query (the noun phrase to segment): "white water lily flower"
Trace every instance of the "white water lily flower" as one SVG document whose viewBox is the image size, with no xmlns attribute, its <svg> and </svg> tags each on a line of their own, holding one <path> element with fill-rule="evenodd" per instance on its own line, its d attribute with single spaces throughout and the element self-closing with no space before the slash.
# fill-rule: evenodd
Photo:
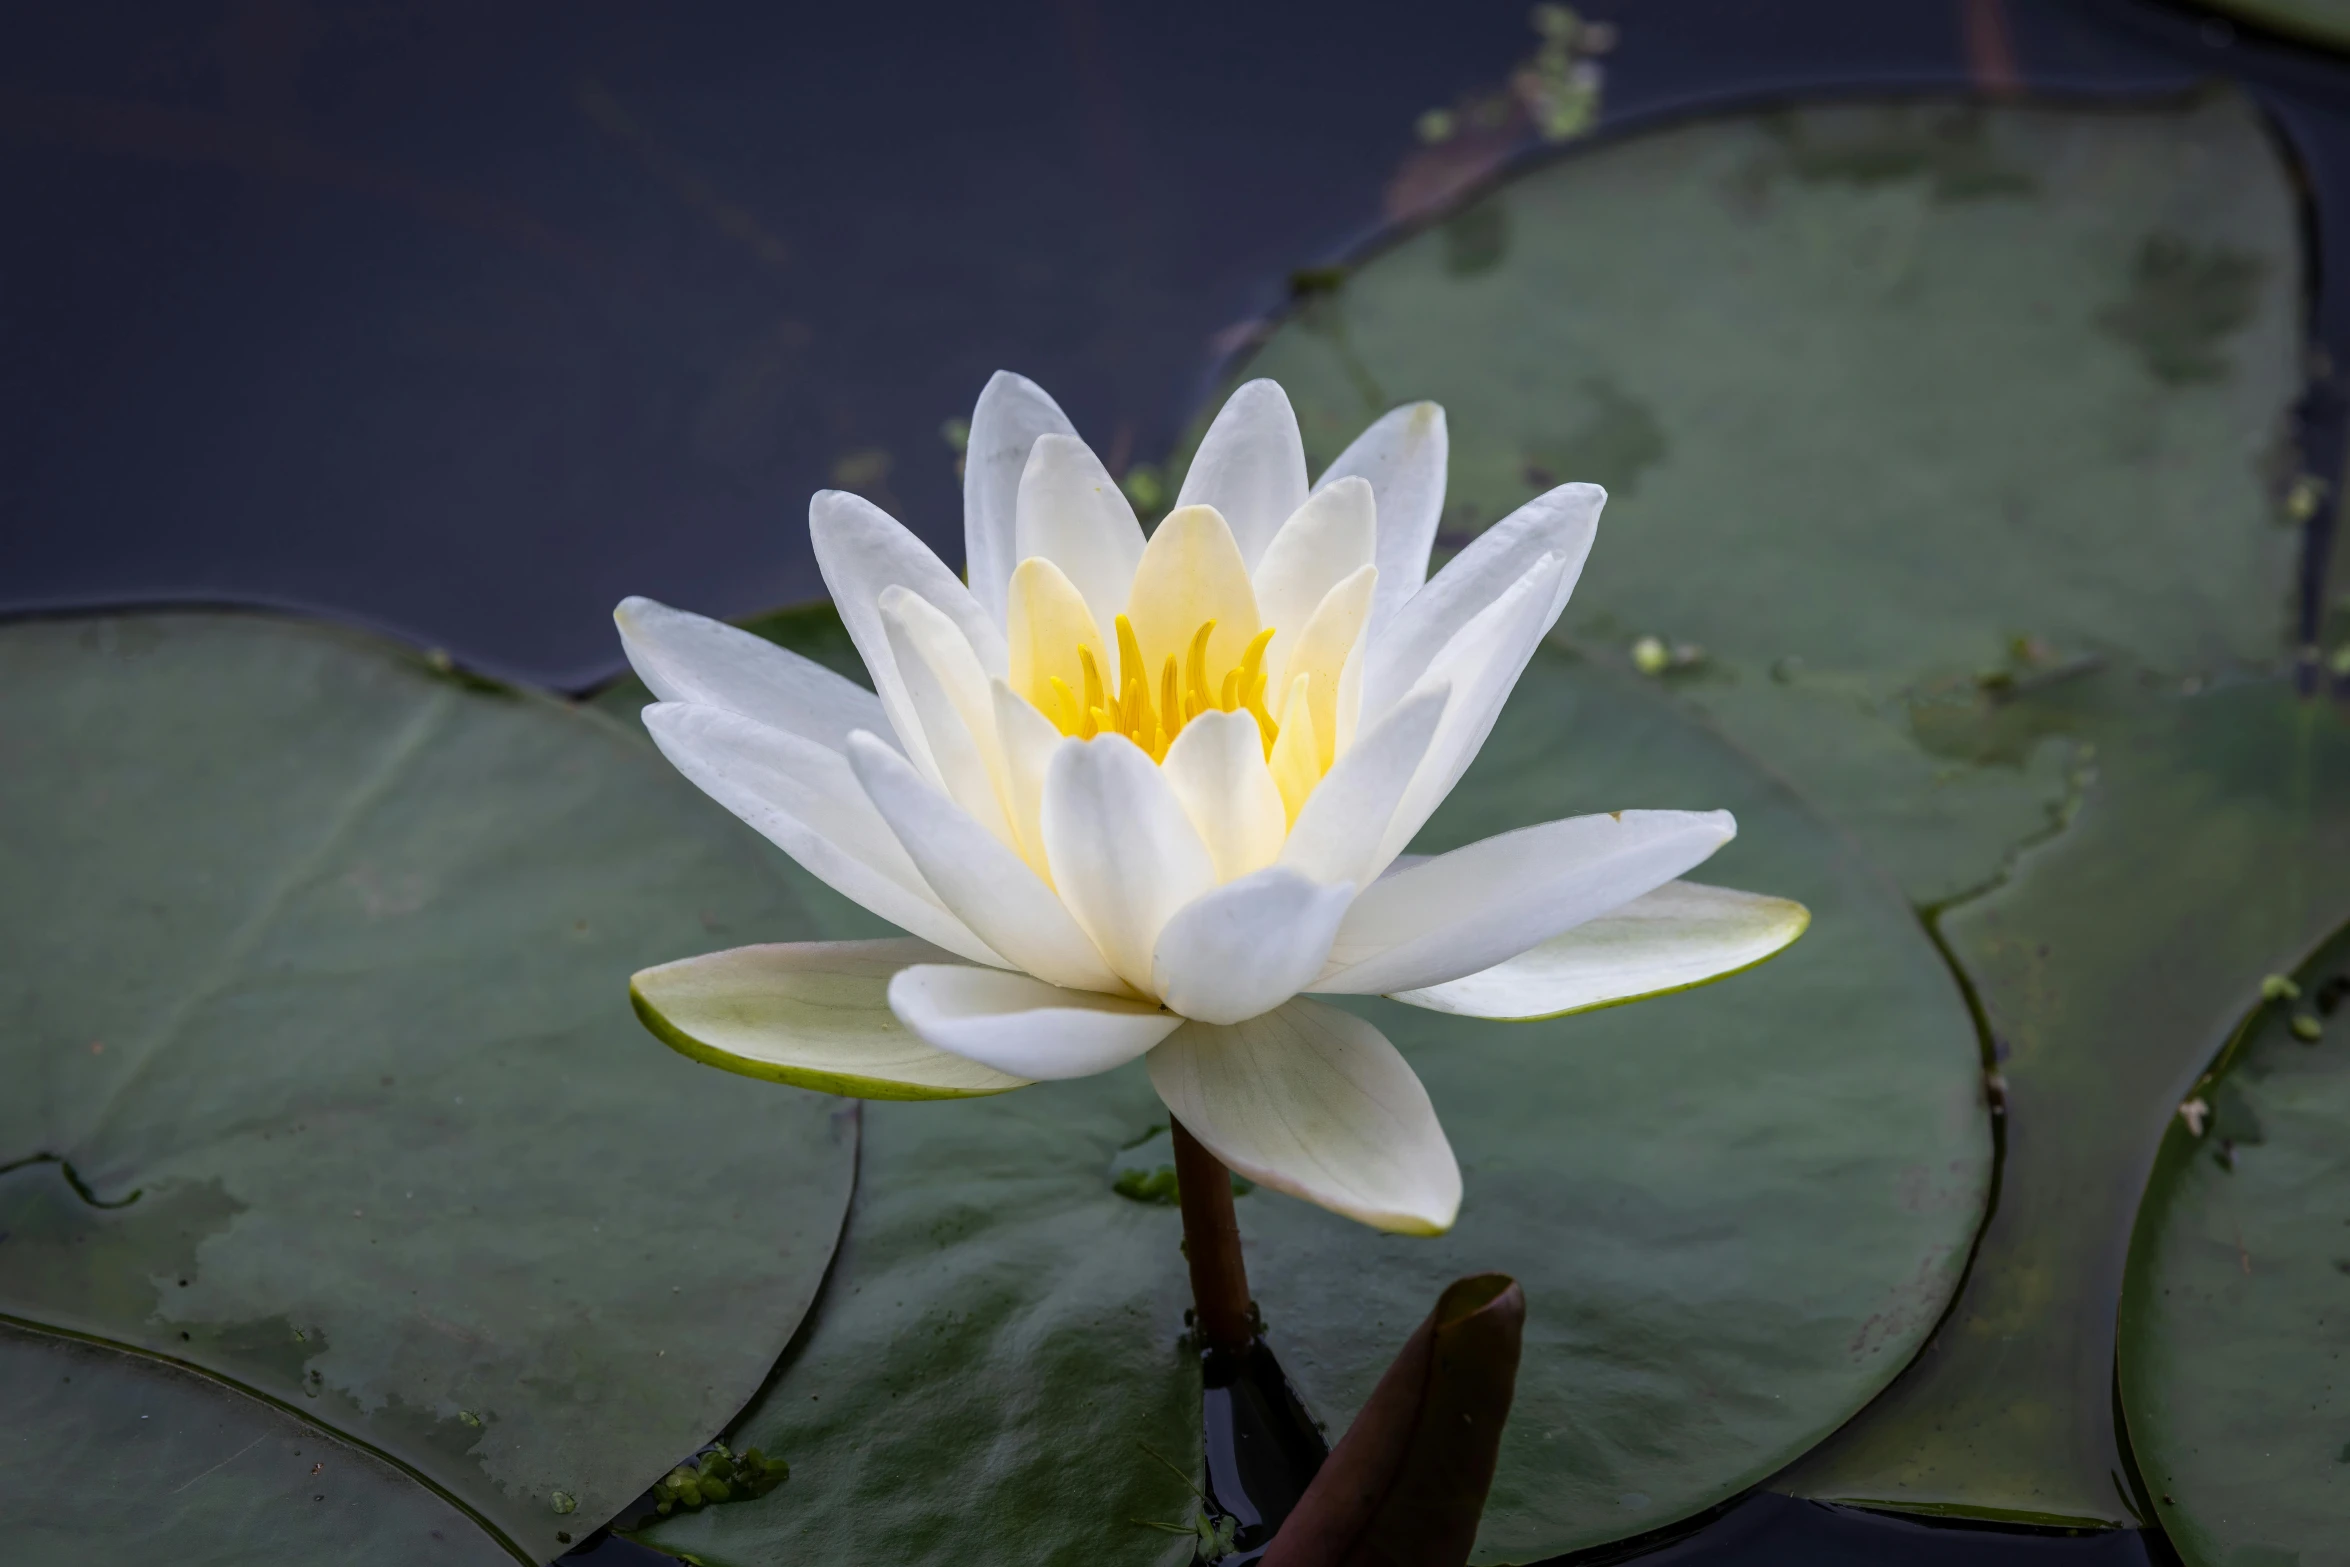
<svg viewBox="0 0 2350 1567">
<path fill-rule="evenodd" d="M 827 883 L 914 938 L 740 948 L 640 972 L 632 990 L 647 1024 L 680 1050 L 731 1068 L 823 1090 L 885 1099 L 979 1095 L 1108 1070 L 1140 1056 L 1172 1113 L 1225 1164 L 1253 1180 L 1389 1231 L 1439 1234 L 1456 1218 L 1462 1178 L 1428 1095 L 1402 1056 L 1370 1022 L 1300 993 L 1377 994 L 1466 1017 L 1548 1017 L 1699 984 L 1761 961 L 1796 938 L 1809 917 L 1799 904 L 1675 880 L 1734 835 L 1728 812 L 1625 811 L 1548 822 L 1414 863 L 1398 858 L 1471 762 L 1579 575 L 1606 495 L 1588 483 L 1556 487 L 1490 528 L 1431 580 L 1425 572 L 1445 490 L 1447 426 L 1435 404 L 1403 406 L 1377 421 L 1310 486 L 1297 422 L 1280 387 L 1260 379 L 1237 390 L 1209 429 L 1172 511 L 1147 538 L 1121 490 L 1049 396 L 1024 378 L 999 372 L 978 399 L 966 454 L 967 585 L 900 524 L 854 494 L 819 492 L 810 509 L 816 559 L 875 690 L 735 628 L 633 597 L 616 612 L 630 662 L 657 698 L 646 727 L 677 768 Z"/>
</svg>

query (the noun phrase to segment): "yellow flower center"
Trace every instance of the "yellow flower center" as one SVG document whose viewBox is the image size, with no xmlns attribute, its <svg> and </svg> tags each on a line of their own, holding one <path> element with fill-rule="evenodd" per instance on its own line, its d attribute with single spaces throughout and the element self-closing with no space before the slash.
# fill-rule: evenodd
<svg viewBox="0 0 2350 1567">
<path fill-rule="evenodd" d="M 1335 757 L 1341 724 L 1338 685 L 1368 611 L 1375 573 L 1366 565 L 1330 591 L 1301 630 L 1263 626 L 1251 579 L 1225 520 L 1209 507 L 1180 508 L 1159 524 L 1127 582 L 1106 569 L 1083 589 L 1077 580 L 1099 563 L 1073 559 L 1069 568 L 1039 555 L 1022 560 L 1012 576 L 1009 599 L 1009 685 L 1066 735 L 1089 740 L 1107 732 L 1123 735 L 1160 762 L 1187 725 L 1206 712 L 1246 712 L 1256 723 L 1268 763 L 1292 819 Z M 1114 650 L 1102 633 L 1105 620 L 1114 631 Z"/>
<path fill-rule="evenodd" d="M 1091 647 L 1081 643 L 1076 647 L 1083 689 L 1074 689 L 1058 675 L 1048 677 L 1047 700 L 1037 704 L 1065 735 L 1089 740 L 1104 732 L 1121 733 L 1159 761 L 1187 722 L 1207 711 L 1247 711 L 1258 723 L 1268 757 L 1274 749 L 1280 726 L 1263 704 L 1268 679 L 1262 669 L 1263 655 L 1276 630 L 1265 627 L 1249 642 L 1238 664 L 1226 670 L 1210 670 L 1207 653 L 1217 622 L 1203 621 L 1191 636 L 1185 657 L 1166 656 L 1156 681 L 1144 679 L 1145 664 L 1131 619 L 1122 613 L 1116 616 L 1119 688 L 1114 697 Z"/>
</svg>

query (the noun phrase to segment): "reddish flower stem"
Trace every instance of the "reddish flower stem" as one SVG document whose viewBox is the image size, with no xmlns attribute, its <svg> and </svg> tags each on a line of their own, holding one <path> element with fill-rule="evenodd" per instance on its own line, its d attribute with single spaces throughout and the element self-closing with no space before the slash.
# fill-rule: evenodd
<svg viewBox="0 0 2350 1567">
<path fill-rule="evenodd" d="M 1195 1323 L 1205 1348 L 1227 1352 L 1245 1351 L 1254 1340 L 1249 1293 L 1228 1170 L 1176 1120 L 1171 1127 L 1187 1257 L 1195 1302 Z"/>
</svg>

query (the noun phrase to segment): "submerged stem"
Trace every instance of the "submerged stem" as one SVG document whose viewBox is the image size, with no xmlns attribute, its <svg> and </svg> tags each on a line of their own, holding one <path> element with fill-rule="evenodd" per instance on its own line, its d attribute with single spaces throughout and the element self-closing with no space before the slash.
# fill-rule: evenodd
<svg viewBox="0 0 2350 1567">
<path fill-rule="evenodd" d="M 1205 1348 L 1232 1353 L 1246 1350 L 1254 1340 L 1249 1295 L 1228 1170 L 1177 1121 L 1171 1127 L 1187 1256 L 1195 1303 L 1195 1320 Z"/>
</svg>

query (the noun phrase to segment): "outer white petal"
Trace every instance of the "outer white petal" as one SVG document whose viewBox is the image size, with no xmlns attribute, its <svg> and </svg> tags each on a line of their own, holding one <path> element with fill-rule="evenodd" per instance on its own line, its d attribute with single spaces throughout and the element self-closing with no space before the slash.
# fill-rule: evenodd
<svg viewBox="0 0 2350 1567">
<path fill-rule="evenodd" d="M 1210 711 L 1190 721 L 1169 748 L 1160 770 L 1211 854 L 1218 880 L 1227 882 L 1267 866 L 1282 852 L 1288 825 L 1283 799 L 1267 764 L 1259 726 L 1250 714 Z"/>
<path fill-rule="evenodd" d="M 1557 554 L 1567 565 L 1549 620 L 1554 621 L 1579 577 L 1607 497 L 1601 486 L 1577 483 L 1560 486 L 1532 500 L 1485 531 L 1396 610 L 1375 637 L 1366 660 L 1364 694 L 1365 716 L 1382 711 L 1415 685 L 1452 638 L 1546 554 Z"/>
<path fill-rule="evenodd" d="M 715 707 L 660 703 L 645 710 L 644 724 L 659 749 L 687 778 L 782 849 L 819 880 L 888 921 L 958 955 L 986 964 L 1005 961 L 943 905 L 859 787 L 843 754 Z"/>
<path fill-rule="evenodd" d="M 1041 875 L 1047 868 L 1040 822 L 1044 777 L 1052 756 L 1064 738 L 1053 723 L 999 679 L 990 683 L 997 736 L 1003 752 L 1005 776 L 1010 796 L 1009 807 L 1024 856 Z"/>
<path fill-rule="evenodd" d="M 1016 543 L 1017 497 L 1023 473 L 1037 437 L 1048 434 L 1075 435 L 1073 425 L 1052 398 L 1028 378 L 1000 370 L 990 378 L 975 406 L 964 460 L 964 505 L 967 572 L 975 600 L 998 629 L 1006 625 L 1006 596 L 1010 575 L 1019 558 Z M 990 668 L 991 675 L 1003 673 L 1000 662 Z"/>
<path fill-rule="evenodd" d="M 887 993 L 891 976 L 912 964 L 938 962 L 949 955 L 919 940 L 898 940 L 751 946 L 690 958 L 644 970 L 632 977 L 631 1000 L 648 1029 L 683 1054 L 737 1073 L 824 1092 L 879 1099 L 955 1098 L 1004 1092 L 1030 1081 L 938 1049 L 908 1030 L 890 1010 Z"/>
<path fill-rule="evenodd" d="M 1393 999 L 1456 1015 L 1520 1021 L 1595 1009 L 1702 985 L 1755 966 L 1791 945 L 1809 924 L 1809 910 L 1790 900 L 1675 880 L 1491 968 L 1437 986 L 1396 993 Z"/>
<path fill-rule="evenodd" d="M 927 785 L 904 759 L 871 735 L 852 735 L 847 757 L 862 788 L 941 901 L 1003 956 L 1000 966 L 1017 968 L 1068 988 L 1115 992 L 1124 988 L 1057 897 L 1016 852 Z"/>
<path fill-rule="evenodd" d="M 1314 493 L 1279 529 L 1251 575 L 1262 625 L 1277 629 L 1264 657 L 1269 687 L 1285 690 L 1283 674 L 1291 648 L 1331 589 L 1362 567 L 1374 564 L 1378 527 L 1370 483 L 1358 478 L 1344 480 Z"/>
<path fill-rule="evenodd" d="M 1147 755 L 1125 737 L 1107 733 L 1091 741 L 1069 741 L 1055 754 L 1047 771 L 1041 826 L 1054 883 L 1063 901 L 1114 971 L 1138 991 L 1150 992 L 1153 956 L 1159 933 L 1174 912 L 1217 884 L 1213 861 L 1170 787 Z"/>
<path fill-rule="evenodd" d="M 970 816 L 1007 844 L 1017 843 L 1006 811 L 1002 753 L 997 741 L 990 683 L 953 621 L 907 589 L 894 586 L 884 592 L 881 602 L 885 632 L 928 756 L 947 795 Z"/>
<path fill-rule="evenodd" d="M 838 750 L 853 730 L 886 730 L 884 711 L 875 694 L 816 662 L 734 626 L 640 597 L 629 597 L 613 614 L 631 666 L 659 701 L 717 707 Z"/>
<path fill-rule="evenodd" d="M 1196 1021 L 1219 1024 L 1238 1023 L 1279 1006 L 1315 980 L 1322 970 L 1334 938 L 1355 893 L 1352 885 L 1323 886 L 1292 870 L 1270 868 L 1219 887 L 1174 913 L 1160 933 L 1154 955 L 1155 990 L 1170 1009 Z"/>
<path fill-rule="evenodd" d="M 1380 575 L 1371 624 L 1375 636 L 1426 581 L 1428 558 L 1441 519 L 1447 483 L 1448 433 L 1444 409 L 1431 401 L 1396 407 L 1369 427 L 1327 468 L 1315 486 L 1317 495 L 1347 477 L 1367 478 L 1375 492 L 1378 521 L 1376 562 Z"/>
<path fill-rule="evenodd" d="M 1548 555 L 1461 630 L 1435 660 L 1423 682 L 1449 682 L 1453 695 L 1429 748 L 1388 825 L 1380 850 L 1381 863 L 1403 850 L 1460 779 L 1488 737 L 1526 665 L 1557 615 L 1557 590 L 1567 563 Z"/>
<path fill-rule="evenodd" d="M 1127 606 L 1128 593 L 1145 547 L 1144 535 L 1128 500 L 1090 447 L 1073 435 L 1045 434 L 1036 439 L 1019 484 L 1014 565 L 1035 555 L 1050 559 L 1077 588 L 1105 636 Z"/>
<path fill-rule="evenodd" d="M 1282 389 L 1270 379 L 1256 379 L 1233 392 L 1209 428 L 1187 472 L 1175 506 L 1208 505 L 1219 511 L 1231 528 L 1245 564 L 1253 571 L 1280 527 L 1307 498 L 1306 468 L 1301 437 L 1291 404 Z"/>
<path fill-rule="evenodd" d="M 810 501 L 810 535 L 820 570 L 845 626 L 864 661 L 892 727 L 917 766 L 935 775 L 882 621 L 879 599 L 890 586 L 903 586 L 943 612 L 961 630 L 988 675 L 1004 674 L 1008 656 L 1001 628 L 983 612 L 966 587 L 921 541 L 888 515 L 860 497 L 841 491 L 822 491 Z"/>
<path fill-rule="evenodd" d="M 1307 799 L 1280 852 L 1278 863 L 1320 882 L 1367 886 L 1387 867 L 1381 849 L 1398 804 L 1426 755 L 1451 697 L 1451 685 L 1438 681 L 1412 692 L 1342 754 Z"/>
<path fill-rule="evenodd" d="M 1334 943 L 1331 972 L 1311 988 L 1336 993 L 1387 993 L 1423 989 L 1474 974 L 1632 901 L 1701 862 L 1736 834 L 1729 812 L 1624 811 L 1563 819 L 1490 837 L 1378 881 L 1357 898 Z"/>
<path fill-rule="evenodd" d="M 1057 987 L 1027 975 L 965 966 L 923 966 L 902 969 L 890 980 L 887 1000 L 896 1017 L 928 1044 L 1014 1077 L 1036 1080 L 1072 1079 L 1110 1070 L 1147 1052 L 1182 1025 L 1182 1019 L 1151 1004 Z"/>
<path fill-rule="evenodd" d="M 1227 1166 L 1260 1183 L 1390 1232 L 1433 1235 L 1452 1227 L 1463 1192 L 1459 1169 L 1425 1090 L 1395 1047 L 1369 1022 L 1332 1007 L 1300 999 L 1239 1025 L 1188 1024 L 1147 1057 L 1152 1083 L 1175 1117 Z"/>
</svg>

